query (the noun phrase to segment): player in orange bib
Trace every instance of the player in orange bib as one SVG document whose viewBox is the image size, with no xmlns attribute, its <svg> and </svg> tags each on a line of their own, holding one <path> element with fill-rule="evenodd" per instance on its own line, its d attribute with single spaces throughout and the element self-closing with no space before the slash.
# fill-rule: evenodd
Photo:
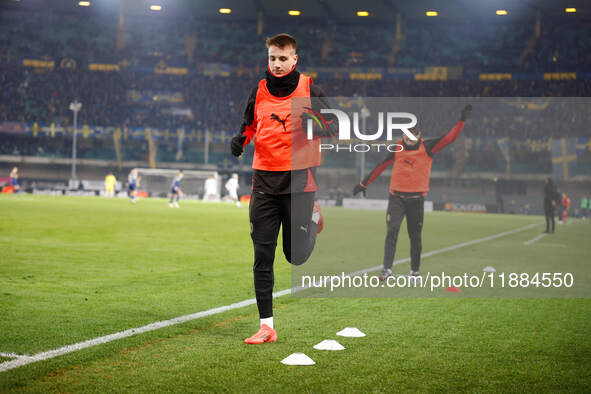
<svg viewBox="0 0 591 394">
<path fill-rule="evenodd" d="M 387 211 L 387 233 L 386 237 L 382 273 L 379 278 L 383 280 L 392 275 L 392 269 L 396 248 L 397 239 L 401 223 L 406 215 L 407 221 L 407 228 L 411 244 L 411 276 L 419 277 L 420 258 L 422 247 L 422 232 L 424 213 L 424 197 L 428 192 L 433 155 L 441 150 L 454 141 L 464 128 L 465 121 L 472 108 L 469 104 L 462 111 L 460 120 L 456 124 L 447 134 L 441 137 L 432 139 L 421 139 L 421 129 L 417 126 L 410 130 L 417 139 L 412 141 L 405 133 L 402 140 L 396 143 L 403 145 L 404 149 L 399 152 L 391 153 L 367 175 L 365 179 L 352 190 L 354 194 L 364 192 L 371 183 L 388 167 L 393 163 L 390 185 L 390 193 Z"/>
<path fill-rule="evenodd" d="M 266 75 L 250 93 L 240 131 L 231 141 L 232 154 L 237 157 L 242 154 L 244 146 L 255 140 L 253 187 L 249 210 L 250 216 L 251 236 L 254 248 L 254 287 L 260 319 L 260 330 L 253 336 L 244 341 L 249 344 L 258 344 L 277 341 L 277 333 L 274 328 L 273 316 L 274 258 L 280 226 L 283 232 L 283 251 L 287 260 L 294 265 L 303 264 L 310 256 L 315 245 L 316 235 L 323 229 L 323 220 L 319 206 L 315 201 L 316 182 L 314 177 L 316 167 L 320 165 L 319 138 L 332 132 L 327 128 L 314 131 L 316 137 L 311 140 L 306 139 L 302 125 L 305 118 L 302 108 L 311 107 L 311 97 L 320 98 L 320 104 L 325 96 L 323 91 L 312 83 L 311 78 L 299 73 L 295 68 L 298 58 L 295 39 L 287 34 L 280 34 L 265 40 L 268 51 L 268 68 Z"/>
</svg>

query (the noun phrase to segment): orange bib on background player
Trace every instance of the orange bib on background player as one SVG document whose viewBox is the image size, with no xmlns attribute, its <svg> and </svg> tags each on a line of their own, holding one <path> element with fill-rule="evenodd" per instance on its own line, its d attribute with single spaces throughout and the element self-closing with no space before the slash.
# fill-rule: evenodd
<svg viewBox="0 0 591 394">
<path fill-rule="evenodd" d="M 320 166 L 321 158 L 319 147 L 320 139 L 308 140 L 304 131 L 301 127 L 301 115 L 305 107 L 311 107 L 310 92 L 310 77 L 300 74 L 298 85 L 290 95 L 283 97 L 276 97 L 267 90 L 267 82 L 264 78 L 259 83 L 256 96 L 254 121 L 256 125 L 255 142 L 255 151 L 253 163 L 253 169 L 271 171 L 288 171 Z M 297 108 L 292 108 L 292 99 L 297 97 Z"/>
<path fill-rule="evenodd" d="M 428 155 L 422 139 L 420 140 L 418 149 L 414 150 L 405 150 L 396 152 L 393 165 L 390 186 L 390 192 L 393 193 L 396 191 L 403 192 L 428 192 L 432 162 L 432 157 Z M 396 143 L 402 145 L 402 139 Z"/>
</svg>

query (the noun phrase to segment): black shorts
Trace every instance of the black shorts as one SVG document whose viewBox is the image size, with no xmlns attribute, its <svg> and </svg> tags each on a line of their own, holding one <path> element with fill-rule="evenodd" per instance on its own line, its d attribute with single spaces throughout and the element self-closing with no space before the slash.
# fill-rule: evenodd
<svg viewBox="0 0 591 394">
<path fill-rule="evenodd" d="M 315 192 L 307 192 L 273 195 L 253 191 L 249 208 L 251 236 L 254 244 L 269 245 L 276 245 L 280 226 L 282 227 L 283 250 L 287 260 L 295 264 L 301 261 L 304 255 L 308 255 L 309 235 L 308 229 L 311 220 L 314 204 Z"/>
</svg>

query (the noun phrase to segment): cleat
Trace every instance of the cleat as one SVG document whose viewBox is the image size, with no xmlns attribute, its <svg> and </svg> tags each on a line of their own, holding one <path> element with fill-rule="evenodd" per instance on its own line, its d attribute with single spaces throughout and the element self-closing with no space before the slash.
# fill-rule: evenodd
<svg viewBox="0 0 591 394">
<path fill-rule="evenodd" d="M 179 208 L 179 206 L 178 202 L 174 202 L 173 204 L 175 208 Z"/>
<path fill-rule="evenodd" d="M 384 281 L 385 280 L 389 277 L 392 276 L 392 271 L 393 270 L 384 268 L 382 271 L 381 275 L 378 277 L 380 281 Z"/>
<path fill-rule="evenodd" d="M 167 205 L 171 208 L 173 208 L 173 204 L 171 203 L 170 203 Z"/>
<path fill-rule="evenodd" d="M 411 271 L 410 274 L 409 278 L 413 286 L 419 286 L 419 288 L 422 284 L 422 278 L 418 271 Z"/>
<path fill-rule="evenodd" d="M 277 339 L 277 335 L 276 331 L 265 324 L 263 324 L 257 333 L 250 337 L 244 340 L 246 344 L 260 344 L 268 342 L 275 342 Z"/>
<path fill-rule="evenodd" d="M 315 200 L 314 204 L 312 217 L 312 221 L 318 225 L 317 235 L 319 233 L 323 230 L 324 224 L 324 219 L 322 215 L 321 209 L 319 204 Z"/>
</svg>

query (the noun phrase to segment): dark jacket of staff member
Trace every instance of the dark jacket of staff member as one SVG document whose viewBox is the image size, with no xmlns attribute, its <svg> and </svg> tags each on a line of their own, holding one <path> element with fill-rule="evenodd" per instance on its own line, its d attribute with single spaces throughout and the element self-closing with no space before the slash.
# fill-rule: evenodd
<svg viewBox="0 0 591 394">
<path fill-rule="evenodd" d="M 552 177 L 546 177 L 546 183 L 544 189 L 544 203 L 543 201 L 546 223 L 546 229 L 545 233 L 555 233 L 555 221 L 554 217 L 555 213 L 555 208 L 558 201 L 559 203 L 559 195 L 556 187 L 551 178 Z M 551 230 L 550 227 L 550 222 L 551 224 Z"/>
</svg>

